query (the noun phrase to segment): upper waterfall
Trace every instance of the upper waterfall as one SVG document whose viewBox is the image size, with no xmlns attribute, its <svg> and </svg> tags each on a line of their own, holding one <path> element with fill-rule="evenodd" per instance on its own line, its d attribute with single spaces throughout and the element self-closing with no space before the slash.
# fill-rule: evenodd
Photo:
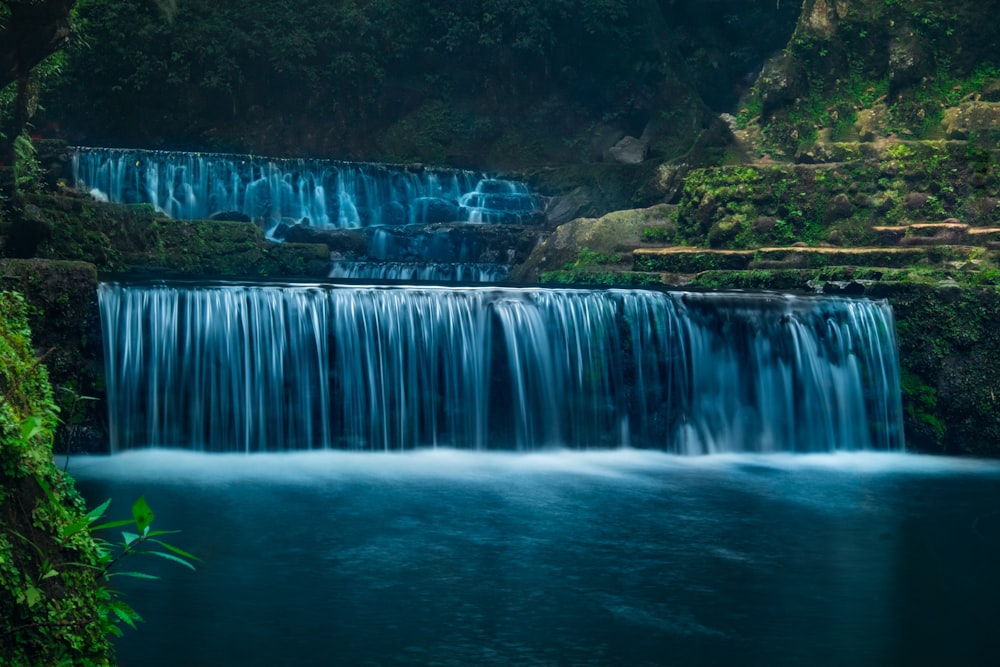
<svg viewBox="0 0 1000 667">
<path fill-rule="evenodd" d="M 74 187 L 115 203 L 149 203 L 165 214 L 177 219 L 207 219 L 213 217 L 240 217 L 260 223 L 270 234 L 281 224 L 305 224 L 323 228 L 353 228 L 380 225 L 420 224 L 441 222 L 506 223 L 534 223 L 540 215 L 538 200 L 524 184 L 466 170 L 311 159 L 283 159 L 244 155 L 79 147 L 71 150 Z"/>
<path fill-rule="evenodd" d="M 130 285 L 106 283 L 100 289 L 112 449 L 142 446 L 178 446 L 220 451 L 256 451 L 332 447 L 382 450 L 432 446 L 510 448 L 639 446 L 686 453 L 837 450 L 902 447 L 899 373 L 891 308 L 884 302 L 780 295 L 718 294 L 533 289 L 268 285 Z"/>
</svg>

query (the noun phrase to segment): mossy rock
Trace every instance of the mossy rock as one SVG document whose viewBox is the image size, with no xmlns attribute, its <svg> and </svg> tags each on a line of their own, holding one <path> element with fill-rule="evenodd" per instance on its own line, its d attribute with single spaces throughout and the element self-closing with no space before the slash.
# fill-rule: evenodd
<svg viewBox="0 0 1000 667">
<path fill-rule="evenodd" d="M 951 454 L 970 454 L 995 457 L 1000 456 L 1000 338 L 995 334 L 1000 317 L 1000 290 L 955 285 L 937 286 L 904 283 L 898 284 L 878 283 L 870 286 L 869 295 L 890 299 L 896 319 L 901 362 L 904 372 L 904 404 L 908 444 L 917 450 Z"/>
<path fill-rule="evenodd" d="M 511 279 L 516 282 L 537 282 L 543 274 L 559 271 L 579 269 L 595 264 L 614 264 L 627 263 L 630 252 L 644 243 L 649 230 L 661 230 L 665 233 L 674 228 L 675 210 L 673 206 L 663 204 L 644 209 L 631 209 L 614 212 L 599 218 L 583 218 L 561 225 L 535 246 L 527 260 L 512 271 Z"/>
<path fill-rule="evenodd" d="M 684 274 L 692 274 L 704 271 L 715 270 L 740 271 L 749 268 L 754 258 L 754 251 L 714 250 L 681 247 L 656 249 L 650 248 L 637 249 L 633 254 L 634 268 L 639 271 Z"/>
<path fill-rule="evenodd" d="M 203 220 L 191 221 L 173 220 L 159 214 L 149 205 L 122 205 L 102 203 L 78 196 L 35 195 L 25 199 L 45 232 L 33 253 L 47 259 L 90 261 L 102 273 L 154 273 L 164 275 L 247 277 L 314 278 L 326 276 L 329 270 L 329 252 L 324 244 L 278 244 L 267 240 L 257 226 L 248 222 Z"/>
</svg>

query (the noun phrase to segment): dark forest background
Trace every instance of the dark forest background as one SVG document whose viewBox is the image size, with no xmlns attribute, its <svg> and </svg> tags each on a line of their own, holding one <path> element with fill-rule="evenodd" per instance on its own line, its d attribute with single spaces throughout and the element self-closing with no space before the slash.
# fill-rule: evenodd
<svg viewBox="0 0 1000 667">
<path fill-rule="evenodd" d="M 73 143 L 172 149 L 237 151 L 498 166 L 562 163 L 591 159 L 601 148 L 601 134 L 621 132 L 653 139 L 650 147 L 669 157 L 687 147 L 656 144 L 666 125 L 704 125 L 707 112 L 733 111 L 769 55 L 786 45 L 801 9 L 794 2 L 709 0 L 391 0 L 314 2 L 309 0 L 94 0 L 78 4 L 77 30 L 56 83 L 43 97 L 43 108 L 34 125 L 41 131 L 59 134 Z"/>
</svg>

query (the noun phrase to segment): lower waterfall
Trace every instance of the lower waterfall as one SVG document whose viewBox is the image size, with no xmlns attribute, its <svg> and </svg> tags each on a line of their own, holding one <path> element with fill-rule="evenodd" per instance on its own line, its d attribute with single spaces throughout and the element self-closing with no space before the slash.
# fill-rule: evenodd
<svg viewBox="0 0 1000 667">
<path fill-rule="evenodd" d="M 328 448 L 391 450 L 430 447 L 509 449 L 639 447 L 686 453 L 900 449 L 903 443 L 898 361 L 891 308 L 884 302 L 793 295 L 477 287 L 368 287 L 325 285 L 212 285 L 103 283 L 99 286 L 112 451 L 149 446 L 249 452 Z"/>
</svg>

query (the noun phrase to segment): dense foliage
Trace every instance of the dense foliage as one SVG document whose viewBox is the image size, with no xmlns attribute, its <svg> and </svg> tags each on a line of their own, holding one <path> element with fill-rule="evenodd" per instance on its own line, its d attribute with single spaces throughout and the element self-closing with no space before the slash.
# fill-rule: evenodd
<svg viewBox="0 0 1000 667">
<path fill-rule="evenodd" d="M 132 518 L 98 524 L 111 500 L 87 513 L 70 477 L 55 466 L 52 447 L 58 412 L 43 359 L 35 357 L 27 320 L 27 304 L 18 292 L 0 292 L 0 666 L 21 667 L 68 665 L 95 667 L 113 664 L 110 638 L 121 635 L 120 624 L 134 628 L 139 616 L 108 584 L 112 575 L 155 578 L 142 572 L 122 571 L 116 567 L 126 559 L 141 554 L 157 556 L 193 569 L 195 556 L 162 541 L 163 536 L 177 531 L 150 530 L 154 515 L 143 497 L 132 505 Z M 116 543 L 100 537 L 99 531 L 127 527 Z"/>
<path fill-rule="evenodd" d="M 57 417 L 45 368 L 32 349 L 23 300 L 17 293 L 1 292 L 0 297 L 0 664 L 16 666 L 83 665 L 107 665 L 110 647 L 108 636 L 116 626 L 107 591 L 98 583 L 99 549 L 86 531 L 68 535 L 67 528 L 84 515 L 83 503 L 66 477 L 55 466 L 52 457 L 52 435 Z"/>
<path fill-rule="evenodd" d="M 784 45 L 796 15 L 794 7 L 765 7 L 727 0 L 445 0 L 430 4 L 413 0 L 239 2 L 235 0 L 118 1 L 92 0 L 80 6 L 83 45 L 72 52 L 65 78 L 49 101 L 50 120 L 60 123 L 71 140 L 94 144 L 229 149 L 431 161 L 490 149 L 523 151 L 526 144 L 542 144 L 538 151 L 551 160 L 566 148 L 559 146 L 595 123 L 611 123 L 636 136 L 664 110 L 696 104 L 689 87 L 702 85 L 705 98 L 732 105 L 736 88 L 770 51 Z M 587 147 L 579 146 L 562 157 L 579 159 Z M 724 48 L 704 41 L 735 40 Z M 726 20 L 705 22 L 707 11 Z M 760 28 L 752 34 L 746 30 L 747 21 Z"/>
</svg>

